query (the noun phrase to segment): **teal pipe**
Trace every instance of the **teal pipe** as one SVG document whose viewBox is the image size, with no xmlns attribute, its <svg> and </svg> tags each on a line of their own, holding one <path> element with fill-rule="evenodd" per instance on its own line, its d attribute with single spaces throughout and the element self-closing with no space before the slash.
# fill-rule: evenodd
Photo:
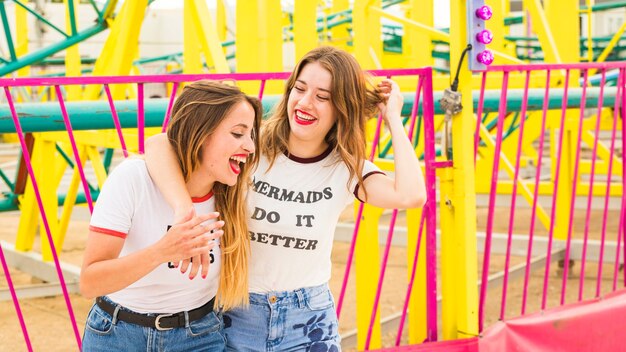
<svg viewBox="0 0 626 352">
<path fill-rule="evenodd" d="M 8 49 L 12 60 L 16 60 L 17 59 L 10 29 L 7 15 L 5 7 L 4 1 L 0 1 L 0 17 L 2 20 L 5 33 L 5 35 L 7 42 Z M 4 74 L 0 74 L 1 77 Z"/>
<path fill-rule="evenodd" d="M 17 195 L 10 193 L 12 194 L 6 194 L 7 198 L 0 200 L 0 212 L 11 211 L 19 210 Z M 87 202 L 84 193 L 78 193 L 76 200 L 76 204 L 83 204 Z M 63 206 L 66 196 L 65 194 L 58 196 L 58 206 Z M 97 199 L 100 192 L 96 191 L 91 193 L 91 196 L 94 203 Z"/>
<path fill-rule="evenodd" d="M 14 0 L 14 3 L 18 5 L 31 14 L 37 18 L 37 19 L 53 29 L 65 37 L 69 37 L 68 34 L 50 22 L 45 18 L 36 12 L 34 11 L 29 7 L 23 4 L 19 1 L 18 0 Z M 75 31 L 75 27 L 74 25 L 74 29 Z"/>
<path fill-rule="evenodd" d="M 29 66 L 70 47 L 92 36 L 101 32 L 107 28 L 107 25 L 103 22 L 80 32 L 60 42 L 43 49 L 13 60 L 12 62 L 2 66 L 0 66 L 0 76 L 3 76 L 15 71 L 24 67 Z M 0 12 L 3 7 L 3 3 L 0 1 Z"/>
</svg>

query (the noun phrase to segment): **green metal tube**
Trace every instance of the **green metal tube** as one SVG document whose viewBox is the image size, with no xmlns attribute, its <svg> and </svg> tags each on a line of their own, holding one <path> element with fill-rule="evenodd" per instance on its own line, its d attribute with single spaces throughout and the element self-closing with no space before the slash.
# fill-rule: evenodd
<svg viewBox="0 0 626 352">
<path fill-rule="evenodd" d="M 17 59 L 14 46 L 12 37 L 6 12 L 4 1 L 0 1 L 0 17 L 2 20 L 6 38 L 7 42 L 8 49 L 12 60 L 16 60 Z M 0 74 L 1 77 L 4 74 Z"/>
<path fill-rule="evenodd" d="M 88 38 L 101 32 L 107 28 L 107 24 L 103 23 L 89 28 L 78 33 L 74 36 L 72 36 L 58 43 L 44 49 L 31 53 L 0 67 L 0 76 L 3 76 L 7 74 L 40 61 L 56 53 L 66 49 Z"/>
<path fill-rule="evenodd" d="M 70 21 L 71 34 L 72 36 L 76 35 L 77 31 L 76 20 L 74 4 L 74 0 L 70 0 L 66 3 L 68 4 L 68 9 Z"/>
<path fill-rule="evenodd" d="M 37 18 L 37 19 L 50 27 L 65 37 L 69 37 L 70 36 L 50 22 L 45 18 L 27 6 L 23 4 L 19 1 L 18 0 L 14 0 L 15 3 Z"/>
</svg>

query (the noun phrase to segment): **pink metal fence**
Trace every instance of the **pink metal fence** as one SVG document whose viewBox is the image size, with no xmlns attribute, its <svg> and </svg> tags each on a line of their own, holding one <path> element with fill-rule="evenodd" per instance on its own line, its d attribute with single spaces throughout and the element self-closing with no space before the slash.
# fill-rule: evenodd
<svg viewBox="0 0 626 352">
<path fill-rule="evenodd" d="M 488 280 L 496 211 L 496 191 L 503 178 L 499 176 L 505 119 L 508 113 L 507 102 L 510 97 L 509 80 L 512 73 L 520 73 L 524 78 L 524 87 L 521 108 L 521 119 L 518 126 L 519 138 L 517 142 L 507 236 L 499 314 L 499 320 L 505 319 L 506 304 L 512 302 L 507 295 L 511 265 L 514 219 L 517 208 L 518 183 L 522 182 L 534 189 L 532 198 L 530 223 L 525 261 L 523 289 L 521 296 L 521 315 L 526 314 L 530 297 L 528 292 L 533 254 L 533 244 L 537 242 L 535 231 L 542 166 L 546 163 L 541 156 L 546 144 L 545 138 L 549 106 L 549 96 L 555 80 L 551 81 L 557 75 L 564 76 L 563 90 L 560 109 L 556 110 L 560 115 L 558 126 L 560 131 L 556 147 L 556 160 L 551 183 L 554 190 L 551 196 L 546 256 L 540 300 L 541 311 L 548 305 L 550 269 L 555 238 L 555 229 L 558 194 L 565 191 L 564 185 L 571 184 L 572 201 L 569 207 L 569 220 L 564 247 L 564 256 L 559 295 L 559 305 L 566 304 L 570 260 L 573 256 L 574 219 L 576 211 L 576 195 L 582 196 L 577 186 L 588 185 L 589 192 L 583 195 L 586 200 L 584 207 L 584 229 L 578 233 L 582 236 L 577 301 L 584 299 L 585 267 L 587 263 L 593 194 L 602 193 L 602 211 L 597 274 L 594 297 L 600 297 L 605 248 L 611 238 L 616 247 L 613 274 L 612 290 L 616 290 L 624 232 L 625 198 L 622 191 L 618 228 L 607 228 L 611 188 L 617 185 L 626 186 L 626 172 L 623 157 L 625 145 L 626 127 L 623 121 L 626 114 L 624 87 L 626 62 L 602 64 L 580 64 L 491 66 L 483 75 L 477 110 L 477 127 L 475 137 L 475 156 L 479 157 L 479 130 L 484 101 L 485 82 L 492 76 L 502 77 L 502 83 L 496 130 L 489 133 L 495 145 L 488 204 L 488 213 L 485 232 L 485 242 L 479 302 L 479 329 L 483 331 L 488 291 Z M 541 131 L 538 138 L 537 168 L 533 180 L 519 181 L 522 143 L 524 137 L 531 76 L 545 77 L 541 115 Z M 612 123 L 610 134 L 608 165 L 604 184 L 596 184 L 599 143 L 601 136 L 601 115 L 604 109 L 611 109 Z M 563 152 L 568 141 L 564 141 L 567 111 L 572 108 L 580 110 L 576 122 L 577 138 L 573 147 L 575 151 L 573 170 L 561 170 L 561 159 L 571 157 Z M 586 160 L 582 151 L 583 123 L 592 111 L 596 119 L 592 131 L 594 141 Z M 594 107 L 587 106 L 590 88 L 590 71 L 598 71 L 599 87 L 595 88 L 597 103 Z M 607 97 L 608 85 L 606 77 L 609 70 L 619 71 L 616 86 L 612 88 L 611 95 Z M 568 100 L 574 89 L 578 89 L 580 104 L 574 108 Z M 590 170 L 586 175 L 589 180 L 583 180 L 581 168 L 582 162 L 590 162 Z M 614 174 L 614 160 L 620 160 L 622 164 L 621 178 Z M 621 138 L 621 160 L 616 152 L 617 142 Z M 580 89 L 573 79 L 575 73 L 580 73 Z M 607 103 L 609 97 L 614 99 L 612 104 Z M 622 122 L 620 131 L 618 127 L 618 120 Z"/>
<path fill-rule="evenodd" d="M 35 193 L 48 240 L 51 245 L 55 267 L 63 290 L 63 294 L 78 347 L 82 344 L 71 302 L 62 273 L 59 259 L 48 223 L 24 136 L 11 92 L 11 88 L 45 86 L 54 88 L 74 155 L 74 162 L 79 171 L 89 209 L 93 209 L 92 198 L 79 155 L 70 117 L 66 108 L 62 88 L 70 86 L 100 85 L 108 102 L 112 119 L 125 157 L 128 155 L 120 121 L 110 89 L 110 84 L 129 84 L 136 87 L 138 93 L 137 106 L 138 150 L 143 153 L 145 124 L 144 85 L 152 83 L 172 83 L 172 90 L 162 124 L 162 132 L 166 129 L 173 104 L 180 84 L 201 79 L 260 82 L 258 97 L 263 100 L 265 84 L 267 80 L 286 80 L 290 73 L 246 73 L 244 74 L 219 74 L 95 77 L 63 78 L 44 78 L 0 79 L 0 87 L 4 88 L 5 94 Z M 436 261 L 436 232 L 435 168 L 449 166 L 435 162 L 435 150 L 433 116 L 434 112 L 431 68 L 419 69 L 385 70 L 369 71 L 373 76 L 392 77 L 416 77 L 417 85 L 409 126 L 409 138 L 413 137 L 417 118 L 421 109 L 425 147 L 424 160 L 426 168 L 427 195 L 428 200 L 423 212 L 411 278 L 415 276 L 416 265 L 422 234 L 423 225 L 426 224 L 426 253 L 427 271 L 427 321 L 428 341 L 437 340 Z M 1 246 L 0 257 L 27 348 L 32 351 L 32 345 L 16 293 Z M 376 310 L 379 302 L 395 221 L 392 221 L 384 254 L 368 337 L 369 343 Z M 358 214 L 340 296 L 338 301 L 337 314 L 341 313 L 342 306 L 354 253 L 354 247 L 362 212 L 362 205 Z M 399 345 L 413 284 L 412 278 L 409 283 L 396 345 Z M 370 159 L 374 157 L 381 131 L 382 117 L 378 116 L 376 141 L 374 142 Z M 394 220 L 398 210 L 394 210 Z"/>
</svg>

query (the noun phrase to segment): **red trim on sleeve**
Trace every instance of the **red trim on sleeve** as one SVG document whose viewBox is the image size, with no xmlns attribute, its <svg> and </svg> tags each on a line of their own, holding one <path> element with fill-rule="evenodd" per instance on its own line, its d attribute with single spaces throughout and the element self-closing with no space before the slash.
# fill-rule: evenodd
<svg viewBox="0 0 626 352">
<path fill-rule="evenodd" d="M 192 202 L 195 203 L 201 203 L 206 201 L 210 199 L 213 195 L 213 191 L 211 190 L 209 193 L 204 196 L 200 197 L 192 197 Z"/>
<path fill-rule="evenodd" d="M 125 233 L 109 229 L 103 228 L 98 227 L 90 225 L 89 228 L 92 231 L 100 233 L 107 235 L 109 235 L 125 239 L 128 235 Z"/>
<path fill-rule="evenodd" d="M 385 173 L 381 171 L 377 170 L 376 170 L 368 173 L 363 176 L 363 181 L 370 176 L 376 174 L 380 174 L 385 175 Z M 353 193 L 356 199 L 360 201 L 362 203 L 364 203 L 364 201 L 359 198 L 358 193 L 359 188 L 359 184 L 357 183 L 356 185 Z"/>
</svg>

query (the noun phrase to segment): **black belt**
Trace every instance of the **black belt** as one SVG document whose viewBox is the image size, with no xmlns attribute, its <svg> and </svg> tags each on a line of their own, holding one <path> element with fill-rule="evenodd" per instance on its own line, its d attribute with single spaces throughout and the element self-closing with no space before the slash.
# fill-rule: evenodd
<svg viewBox="0 0 626 352">
<path fill-rule="evenodd" d="M 155 328 L 161 331 L 175 329 L 173 328 L 185 327 L 186 323 L 185 316 L 185 312 L 181 312 L 169 314 L 143 314 L 121 309 L 117 311 L 117 319 L 123 321 L 147 327 Z M 202 318 L 213 311 L 215 297 L 201 307 L 191 310 L 187 312 L 189 321 L 191 322 Z M 102 309 L 113 317 L 117 306 L 105 300 L 100 297 L 96 297 L 96 304 Z"/>
</svg>

